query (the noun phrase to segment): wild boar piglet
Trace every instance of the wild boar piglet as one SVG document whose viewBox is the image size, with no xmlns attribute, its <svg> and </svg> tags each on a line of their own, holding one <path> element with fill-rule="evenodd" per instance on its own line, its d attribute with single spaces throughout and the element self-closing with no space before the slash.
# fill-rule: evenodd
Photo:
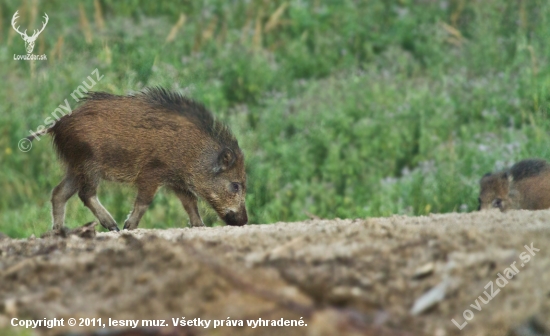
<svg viewBox="0 0 550 336">
<path fill-rule="evenodd" d="M 121 96 L 100 92 L 89 93 L 84 103 L 71 114 L 63 116 L 56 124 L 44 132 L 52 135 L 55 148 L 66 169 L 66 175 L 59 185 L 54 188 L 51 197 L 54 230 L 64 227 L 65 206 L 68 199 L 77 193 L 85 206 L 89 208 L 103 226 L 110 230 L 118 231 L 117 223 L 97 199 L 97 189 L 101 180 L 129 183 L 137 187 L 137 195 L 134 207 L 124 224 L 125 229 L 135 229 L 158 189 L 163 186 L 175 192 L 187 213 L 192 226 L 204 226 L 197 207 L 197 197 L 204 199 L 228 225 L 245 225 L 248 221 L 245 199 L 247 189 L 244 156 L 236 139 L 227 126 L 218 121 L 204 106 L 179 94 L 160 88 L 151 88 L 135 95 Z"/>
<path fill-rule="evenodd" d="M 492 208 L 497 208 L 503 211 L 511 209 L 539 210 L 550 208 L 550 166 L 545 160 L 539 159 L 526 159 L 515 164 L 510 168 L 503 171 L 484 175 L 480 181 L 479 210 L 484 210 Z"/>
</svg>

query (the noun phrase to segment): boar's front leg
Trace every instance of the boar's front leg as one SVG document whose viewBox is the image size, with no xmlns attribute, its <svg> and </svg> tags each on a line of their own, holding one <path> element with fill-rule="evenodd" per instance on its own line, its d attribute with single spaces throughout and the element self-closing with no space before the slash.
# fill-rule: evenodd
<svg viewBox="0 0 550 336">
<path fill-rule="evenodd" d="M 204 226 L 203 222 L 198 211 L 197 202 L 197 198 L 193 194 L 188 191 L 175 190 L 176 195 L 177 195 L 181 202 L 189 217 L 190 225 L 193 227 L 200 226 Z"/>
<path fill-rule="evenodd" d="M 157 190 L 158 190 L 159 185 L 155 183 L 148 183 L 152 181 L 145 182 L 138 183 L 138 192 L 134 206 L 134 208 L 125 222 L 124 229 L 132 230 L 137 228 L 142 217 L 145 212 L 149 206 L 152 202 Z"/>
</svg>

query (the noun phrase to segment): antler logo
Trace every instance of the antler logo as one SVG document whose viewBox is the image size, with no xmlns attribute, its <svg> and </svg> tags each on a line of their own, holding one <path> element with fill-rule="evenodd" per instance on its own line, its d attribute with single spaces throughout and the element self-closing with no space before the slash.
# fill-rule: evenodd
<svg viewBox="0 0 550 336">
<path fill-rule="evenodd" d="M 16 27 L 16 21 L 18 18 L 18 12 L 17 10 L 13 17 L 11 22 L 14 29 L 17 33 L 19 33 L 25 42 L 25 47 L 28 54 L 31 54 L 34 48 L 35 44 L 35 42 L 40 33 L 43 31 L 47 24 L 49 19 L 46 12 L 44 16 L 45 20 L 42 27 L 39 31 L 35 30 L 34 29 L 33 35 L 29 37 L 26 33 L 27 29 L 23 32 L 19 32 L 19 26 Z"/>
</svg>

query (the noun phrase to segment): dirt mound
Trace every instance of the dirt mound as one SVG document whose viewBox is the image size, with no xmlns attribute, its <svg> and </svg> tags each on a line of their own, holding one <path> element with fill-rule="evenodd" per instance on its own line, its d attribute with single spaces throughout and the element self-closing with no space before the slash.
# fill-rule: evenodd
<svg viewBox="0 0 550 336">
<path fill-rule="evenodd" d="M 361 220 L 319 220 L 258 226 L 145 230 L 119 233 L 100 233 L 87 239 L 75 235 L 22 240 L 0 239 L 0 329 L 16 334 L 25 329 L 10 327 L 11 319 L 94 318 L 125 320 L 165 320 L 170 327 L 136 329 L 126 335 L 230 335 L 234 334 L 299 335 L 365 334 L 370 335 L 550 335 L 550 211 L 514 211 L 504 214 L 497 212 L 380 218 Z M 37 329 L 40 334 L 54 335 L 66 333 L 95 334 L 94 327 L 68 327 Z M 260 319 L 271 321 L 303 321 L 304 326 L 250 327 L 246 322 Z M 193 319 L 212 320 L 210 326 L 172 327 L 173 317 L 188 321 Z M 213 328 L 213 320 L 223 321 L 224 325 Z M 228 326 L 239 322 L 245 326 Z"/>
</svg>

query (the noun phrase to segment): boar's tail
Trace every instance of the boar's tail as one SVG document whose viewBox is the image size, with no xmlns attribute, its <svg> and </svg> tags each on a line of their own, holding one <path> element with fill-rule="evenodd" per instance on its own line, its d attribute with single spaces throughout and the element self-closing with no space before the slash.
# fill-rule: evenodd
<svg viewBox="0 0 550 336">
<path fill-rule="evenodd" d="M 25 138 L 29 140 L 29 141 L 33 141 L 35 139 L 39 137 L 47 134 L 51 132 L 52 130 L 52 128 L 48 128 L 48 129 L 43 130 L 39 132 L 33 132 L 33 134 Z"/>
</svg>

